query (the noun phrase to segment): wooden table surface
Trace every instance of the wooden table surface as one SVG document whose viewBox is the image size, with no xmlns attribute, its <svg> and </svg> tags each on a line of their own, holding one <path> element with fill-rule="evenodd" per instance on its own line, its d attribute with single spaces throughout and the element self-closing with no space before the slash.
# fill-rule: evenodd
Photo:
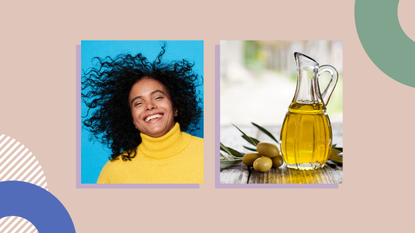
<svg viewBox="0 0 415 233">
<path fill-rule="evenodd" d="M 241 164 L 226 168 L 221 169 L 220 174 L 220 180 L 221 184 L 337 184 L 342 183 L 343 177 L 343 170 L 342 166 L 337 166 L 329 164 L 326 164 L 323 168 L 312 171 L 289 169 L 285 164 L 278 168 L 273 168 L 267 172 L 263 173 L 255 171 L 252 167 L 248 167 L 242 163 Z M 244 146 L 253 147 L 241 137 L 241 133 L 233 126 L 229 126 L 221 126 L 220 135 L 220 140 L 224 145 L 245 153 L 249 151 L 242 147 Z M 249 136 L 256 138 L 261 141 L 273 143 L 275 144 L 275 142 L 255 127 L 251 125 L 247 126 L 237 126 Z M 343 146 L 343 132 L 342 123 L 332 123 L 333 139 L 333 143 L 341 147 Z M 278 126 L 262 126 L 266 129 L 278 139 L 281 128 L 279 124 Z"/>
</svg>

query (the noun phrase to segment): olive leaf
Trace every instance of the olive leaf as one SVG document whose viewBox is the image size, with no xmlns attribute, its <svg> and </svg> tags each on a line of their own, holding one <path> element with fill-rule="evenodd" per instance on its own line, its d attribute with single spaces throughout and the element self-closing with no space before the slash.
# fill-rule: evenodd
<svg viewBox="0 0 415 233">
<path fill-rule="evenodd" d="M 235 150 L 235 149 L 228 147 L 227 148 L 232 154 L 233 155 L 237 157 L 243 157 L 244 155 L 244 154 L 240 152 Z"/>
<path fill-rule="evenodd" d="M 333 148 L 331 150 L 331 154 L 333 154 L 337 155 L 342 153 L 343 152 L 337 149 Z"/>
<path fill-rule="evenodd" d="M 244 155 L 244 154 L 232 148 L 228 147 L 221 143 L 220 144 L 220 149 L 225 152 L 234 157 L 243 157 Z"/>
<path fill-rule="evenodd" d="M 341 147 L 336 147 L 337 144 L 336 144 L 332 146 L 332 148 L 329 159 L 327 162 L 333 164 L 337 165 L 338 166 L 342 166 L 343 164 L 343 148 Z"/>
<path fill-rule="evenodd" d="M 247 135 L 242 135 L 242 139 L 243 138 L 249 143 L 255 146 L 256 147 L 260 142 L 259 140 L 252 137 L 246 136 Z"/>
<path fill-rule="evenodd" d="M 331 154 L 329 158 L 331 160 L 335 162 L 337 162 L 342 163 L 343 161 L 343 157 L 333 154 Z"/>
<path fill-rule="evenodd" d="M 334 161 L 330 159 L 329 160 L 328 159 L 326 163 L 335 164 L 333 165 L 342 166 L 343 164 L 344 163 Z"/>
<path fill-rule="evenodd" d="M 254 143 L 256 142 L 252 140 L 254 138 L 252 138 L 247 135 L 235 125 L 233 123 L 232 125 L 238 129 L 243 135 L 244 136 L 246 136 L 243 138 L 255 146 L 257 146 L 258 143 Z M 258 139 L 257 141 L 259 142 Z"/>
<path fill-rule="evenodd" d="M 336 168 L 337 164 L 331 161 L 332 160 L 327 160 L 326 164 L 332 168 Z M 339 166 L 341 166 L 340 164 Z"/>
<path fill-rule="evenodd" d="M 257 152 L 257 150 L 256 149 L 244 146 L 243 147 L 248 150 Z"/>
<path fill-rule="evenodd" d="M 231 160 L 220 160 L 220 168 L 224 168 L 236 165 L 242 162 L 242 159 L 233 159 Z"/>
<path fill-rule="evenodd" d="M 220 167 L 223 168 L 229 167 L 241 163 L 242 161 L 243 154 L 242 153 L 224 145 L 225 144 L 220 143 L 220 150 L 225 152 L 232 156 L 232 158 L 229 158 L 221 153 L 220 152 L 220 157 L 221 155 L 222 159 L 220 159 Z"/>
<path fill-rule="evenodd" d="M 224 144 L 220 143 L 220 149 L 230 155 L 233 156 L 232 154 Z"/>
<path fill-rule="evenodd" d="M 275 141 L 279 144 L 281 143 L 268 131 L 264 128 L 260 126 L 253 122 L 251 122 L 252 124 L 265 134 Z"/>
</svg>

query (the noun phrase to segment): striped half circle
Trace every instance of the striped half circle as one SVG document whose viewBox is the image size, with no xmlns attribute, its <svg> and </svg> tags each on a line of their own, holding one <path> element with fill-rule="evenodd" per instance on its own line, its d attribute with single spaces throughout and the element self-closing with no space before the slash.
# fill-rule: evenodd
<svg viewBox="0 0 415 233">
<path fill-rule="evenodd" d="M 34 155 L 26 148 L 17 141 L 3 134 L 0 137 L 0 181 L 21 181 L 31 183 L 47 190 L 47 185 L 46 178 L 43 171 L 41 166 Z"/>
<path fill-rule="evenodd" d="M 7 216 L 9 217 L 4 217 L 0 219 L 0 232 L 3 233 L 38 233 L 38 231 L 34 225 L 32 223 L 25 219 L 20 217 L 14 216 Z"/>
</svg>

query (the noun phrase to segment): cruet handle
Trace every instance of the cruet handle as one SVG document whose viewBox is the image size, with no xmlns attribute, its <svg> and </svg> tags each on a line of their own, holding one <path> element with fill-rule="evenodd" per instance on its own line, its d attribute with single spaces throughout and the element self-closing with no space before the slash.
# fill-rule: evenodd
<svg viewBox="0 0 415 233">
<path fill-rule="evenodd" d="M 323 101 L 325 105 L 327 105 L 335 87 L 337 83 L 338 79 L 338 73 L 336 69 L 332 66 L 330 65 L 321 65 L 323 66 L 319 66 L 318 78 L 322 73 L 327 72 L 329 72 L 331 76 L 331 79 L 328 85 L 322 94 Z"/>
</svg>

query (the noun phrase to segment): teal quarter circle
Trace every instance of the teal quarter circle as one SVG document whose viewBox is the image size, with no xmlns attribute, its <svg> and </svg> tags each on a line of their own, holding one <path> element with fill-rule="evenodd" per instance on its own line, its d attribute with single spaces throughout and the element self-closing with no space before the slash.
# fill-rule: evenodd
<svg viewBox="0 0 415 233">
<path fill-rule="evenodd" d="M 399 0 L 356 0 L 355 5 L 355 20 L 357 32 L 362 45 L 366 53 L 375 65 L 388 76 L 397 81 L 408 86 L 415 87 L 415 75 L 414 71 L 415 63 L 415 42 L 408 37 L 402 29 L 398 17 L 398 8 Z"/>
</svg>

